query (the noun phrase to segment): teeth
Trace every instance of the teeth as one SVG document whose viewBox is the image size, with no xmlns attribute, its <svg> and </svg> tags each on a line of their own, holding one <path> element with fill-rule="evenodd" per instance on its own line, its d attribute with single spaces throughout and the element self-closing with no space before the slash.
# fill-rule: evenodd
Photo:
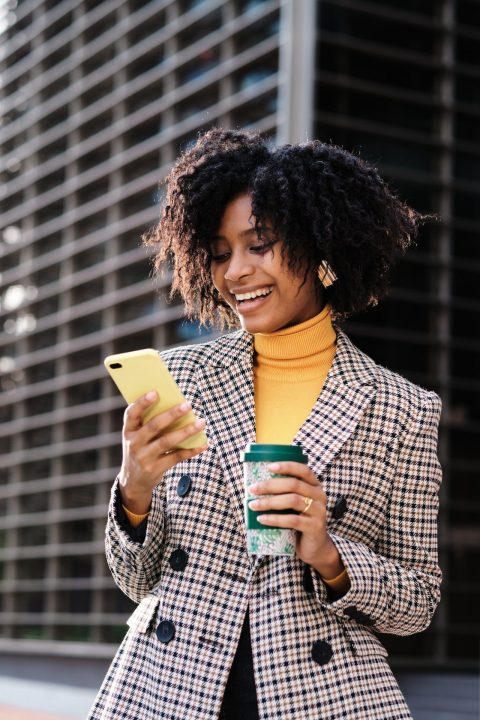
<svg viewBox="0 0 480 720">
<path fill-rule="evenodd" d="M 271 288 L 264 288 L 256 291 L 242 294 L 235 295 L 236 300 L 239 301 L 247 300 L 257 298 L 255 297 L 265 296 L 271 293 Z"/>
</svg>

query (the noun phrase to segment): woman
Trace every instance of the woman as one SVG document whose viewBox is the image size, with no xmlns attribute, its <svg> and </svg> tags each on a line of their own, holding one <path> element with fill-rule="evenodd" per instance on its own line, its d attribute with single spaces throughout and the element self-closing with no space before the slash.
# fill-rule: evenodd
<svg viewBox="0 0 480 720">
<path fill-rule="evenodd" d="M 342 149 L 317 142 L 272 149 L 256 134 L 212 129 L 178 160 L 167 181 L 167 197 L 160 223 L 146 241 L 158 244 L 156 267 L 173 262 L 173 292 L 180 291 L 190 316 L 206 322 L 242 328 L 213 341 L 162 353 L 200 422 L 176 433 L 165 428 L 189 408 L 177 407 L 141 426 L 140 415 L 155 398 L 148 395 L 129 406 L 124 416 L 122 468 L 113 488 L 107 528 L 107 559 L 118 586 L 140 605 L 128 621 L 130 628 L 109 670 L 89 718 L 134 720 L 232 718 L 271 720 L 382 720 L 412 717 L 386 661 L 387 652 L 375 633 L 411 634 L 427 628 L 439 599 L 441 575 L 437 562 L 436 521 L 440 471 L 436 451 L 440 403 L 436 395 L 379 366 L 355 347 L 332 322 L 376 304 L 384 294 L 394 257 L 414 240 L 421 217 L 393 196 L 374 169 Z M 297 529 L 296 557 L 249 556 L 246 551 L 241 454 L 248 441 L 301 444 L 308 455 L 309 466 L 291 462 L 271 466 L 278 477 L 259 487 L 251 507 L 262 512 L 262 524 Z M 173 451 L 176 442 L 204 427 L 210 442 L 206 448 Z M 280 508 L 296 512 L 274 515 Z"/>
</svg>

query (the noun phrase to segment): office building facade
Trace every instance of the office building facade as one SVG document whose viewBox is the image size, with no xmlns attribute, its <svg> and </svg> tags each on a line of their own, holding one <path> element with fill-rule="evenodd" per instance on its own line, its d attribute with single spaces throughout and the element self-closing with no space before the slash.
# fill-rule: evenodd
<svg viewBox="0 0 480 720">
<path fill-rule="evenodd" d="M 476 661 L 473 606 L 478 603 L 478 533 L 473 522 L 480 503 L 474 481 L 480 461 L 475 457 L 480 390 L 478 379 L 478 276 L 480 264 L 474 238 L 480 227 L 476 166 L 480 164 L 478 61 L 480 26 L 475 2 L 459 1 L 433 0 L 404 4 L 351 0 L 284 2 L 277 0 L 108 0 L 24 0 L 0 4 L 1 78 L 0 377 L 2 400 L 0 411 L 0 653 L 38 651 L 108 657 L 121 639 L 132 604 L 115 588 L 104 559 L 103 540 L 108 493 L 119 466 L 123 406 L 103 368 L 102 359 L 112 352 L 201 341 L 209 333 L 185 321 L 179 300 L 167 301 L 169 277 L 152 282 L 149 258 L 139 238 L 157 219 L 162 190 L 158 185 L 181 150 L 189 146 L 198 131 L 214 125 L 256 128 L 275 141 L 300 141 L 313 136 L 345 145 L 373 161 L 410 204 L 442 219 L 427 223 L 419 247 L 400 263 L 389 298 L 384 305 L 346 325 L 358 345 L 380 362 L 439 392 L 445 404 L 440 447 L 445 473 L 441 527 L 442 556 L 445 569 L 444 601 L 428 634 L 391 644 L 393 659 L 442 666 Z"/>
</svg>

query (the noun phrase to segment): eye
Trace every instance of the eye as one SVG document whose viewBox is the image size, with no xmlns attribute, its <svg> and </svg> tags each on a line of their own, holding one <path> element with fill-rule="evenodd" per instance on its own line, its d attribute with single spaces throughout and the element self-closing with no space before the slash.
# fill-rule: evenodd
<svg viewBox="0 0 480 720">
<path fill-rule="evenodd" d="M 230 254 L 229 252 L 217 253 L 215 255 L 212 251 L 211 256 L 211 261 L 213 262 L 220 263 L 225 262 L 228 258 Z"/>
<path fill-rule="evenodd" d="M 274 240 L 269 240 L 256 245 L 250 247 L 250 251 L 254 252 L 256 254 L 260 254 L 260 255 L 264 254 L 273 247 L 273 245 L 277 242 Z"/>
</svg>

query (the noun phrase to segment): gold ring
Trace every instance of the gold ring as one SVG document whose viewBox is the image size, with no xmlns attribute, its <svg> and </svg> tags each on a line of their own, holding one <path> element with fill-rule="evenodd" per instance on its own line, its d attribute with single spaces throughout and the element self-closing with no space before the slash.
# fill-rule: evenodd
<svg viewBox="0 0 480 720">
<path fill-rule="evenodd" d="M 305 506 L 301 513 L 306 513 L 310 508 L 313 502 L 313 498 L 304 496 L 303 498 L 305 503 Z"/>
</svg>

